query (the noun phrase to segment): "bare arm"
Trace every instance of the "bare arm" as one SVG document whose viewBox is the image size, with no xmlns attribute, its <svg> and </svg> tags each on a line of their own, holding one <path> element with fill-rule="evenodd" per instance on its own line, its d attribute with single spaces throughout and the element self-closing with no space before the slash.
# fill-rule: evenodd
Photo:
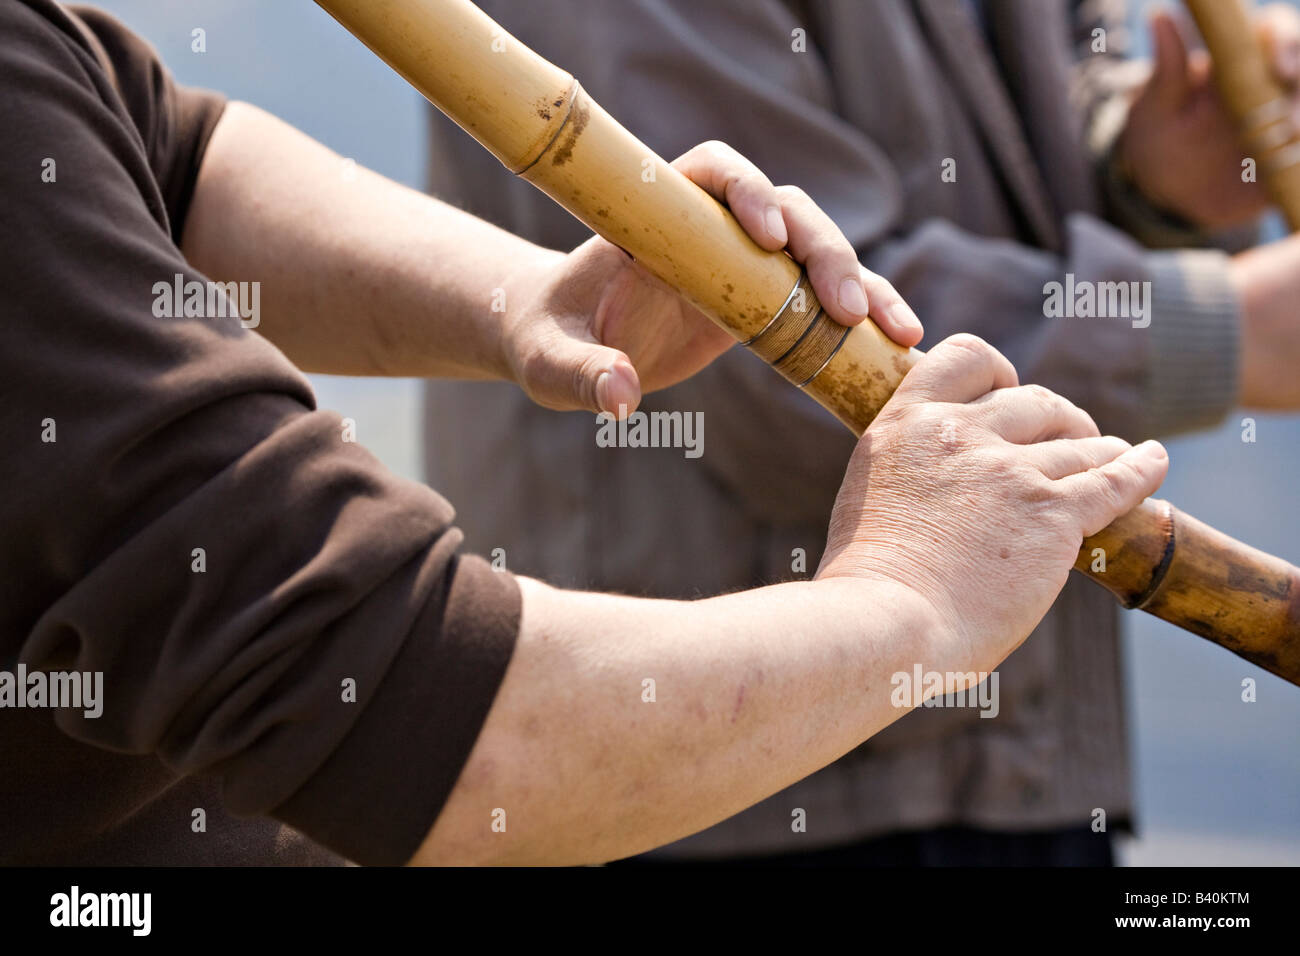
<svg viewBox="0 0 1300 956">
<path fill-rule="evenodd" d="M 231 103 L 214 131 L 199 174 L 181 248 L 194 266 L 218 281 L 261 281 L 262 333 L 304 370 L 337 374 L 508 379 L 515 381 L 535 400 L 550 407 L 617 411 L 620 403 L 634 409 L 642 392 L 669 386 L 694 373 L 734 343 L 732 339 L 610 244 L 594 238 L 568 255 L 544 249 L 441 202 L 352 164 L 283 122 L 249 104 Z M 720 144 L 705 144 L 682 156 L 675 165 L 729 207 L 757 243 L 771 250 L 786 248 L 808 268 L 815 290 L 833 319 L 852 325 L 872 315 L 887 333 L 908 346 L 920 340 L 921 328 L 890 284 L 861 268 L 852 248 L 828 217 L 794 189 L 776 187 L 741 156 Z M 601 392 L 597 383 L 604 372 L 613 373 Z"/>
<path fill-rule="evenodd" d="M 228 105 L 206 152 L 182 241 L 182 251 L 197 268 L 216 279 L 261 281 L 263 318 L 258 330 L 305 370 L 337 374 L 508 378 L 492 307 L 492 289 L 509 287 L 512 277 L 563 258 L 461 211 L 350 163 L 289 125 L 250 105 L 236 102 Z"/>
<path fill-rule="evenodd" d="M 890 705 L 889 675 L 923 661 L 939 664 L 946 653 L 931 613 L 913 591 L 885 582 L 826 581 L 788 583 L 692 603 L 566 592 L 524 579 L 524 622 L 514 658 L 474 753 L 417 862 L 578 863 L 603 861 L 647 850 L 712 825 L 826 765 L 904 713 Z M 506 811 L 506 833 L 492 831 L 492 812 Z M 654 680 L 654 702 L 643 700 L 645 680 Z"/>
<path fill-rule="evenodd" d="M 1015 373 L 1003 357 L 969 336 L 942 343 L 913 371 L 859 445 L 843 485 L 817 581 L 782 584 L 691 603 L 565 592 L 523 580 L 524 611 L 519 643 L 493 707 L 452 795 L 413 863 L 589 863 L 625 856 L 681 838 L 731 815 L 838 758 L 911 708 L 894 706 L 892 675 L 921 670 L 960 674 L 991 670 L 1029 634 L 1063 585 L 1082 538 L 1128 510 L 1159 485 L 1167 463 L 1162 449 L 1099 437 L 1087 414 L 1037 386 L 1015 387 Z M 505 832 L 493 828 L 494 811 L 505 811 Z M 645 680 L 654 680 L 654 702 L 644 700 Z"/>
</svg>

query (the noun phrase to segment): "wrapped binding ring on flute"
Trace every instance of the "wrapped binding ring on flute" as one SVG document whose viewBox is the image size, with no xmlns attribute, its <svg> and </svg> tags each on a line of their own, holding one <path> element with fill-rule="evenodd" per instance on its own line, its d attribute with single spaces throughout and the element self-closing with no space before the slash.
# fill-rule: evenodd
<svg viewBox="0 0 1300 956">
<path fill-rule="evenodd" d="M 691 299 L 704 312 L 860 436 L 922 354 L 896 345 L 868 321 L 850 331 L 824 315 L 799 266 L 785 254 L 765 252 L 752 242 L 726 209 L 629 133 L 585 94 L 575 78 L 518 42 L 467 0 L 316 0 L 325 9 L 517 175 L 532 183 L 601 236 L 621 247 L 649 271 Z M 1234 540 L 1158 500 L 1149 501 L 1083 543 L 1076 568 L 1111 591 L 1125 607 L 1140 608 L 1217 643 L 1300 685 L 1300 569 Z"/>
</svg>

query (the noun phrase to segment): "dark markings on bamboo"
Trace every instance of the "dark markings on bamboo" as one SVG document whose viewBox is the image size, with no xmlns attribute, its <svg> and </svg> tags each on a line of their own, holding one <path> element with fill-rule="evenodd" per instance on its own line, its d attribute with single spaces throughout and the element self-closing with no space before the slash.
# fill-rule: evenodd
<svg viewBox="0 0 1300 956">
<path fill-rule="evenodd" d="M 536 154 L 520 165 L 509 170 L 515 175 L 526 179 L 524 174 L 539 162 L 541 158 L 549 153 L 565 132 L 575 112 L 575 107 L 583 91 L 578 81 L 574 79 L 565 94 L 553 104 L 558 108 L 563 107 L 564 113 L 554 133 Z M 585 126 L 587 118 L 585 109 L 579 118 L 581 124 L 570 136 L 566 150 L 571 153 L 574 142 Z M 544 118 L 550 120 L 549 111 Z"/>
<path fill-rule="evenodd" d="M 1161 556 L 1153 571 L 1147 589 L 1132 600 L 1122 602 L 1126 608 L 1140 609 L 1159 592 L 1174 557 L 1176 548 L 1176 532 L 1175 509 L 1166 502 L 1161 502 L 1162 526 L 1164 537 L 1164 545 Z"/>
</svg>

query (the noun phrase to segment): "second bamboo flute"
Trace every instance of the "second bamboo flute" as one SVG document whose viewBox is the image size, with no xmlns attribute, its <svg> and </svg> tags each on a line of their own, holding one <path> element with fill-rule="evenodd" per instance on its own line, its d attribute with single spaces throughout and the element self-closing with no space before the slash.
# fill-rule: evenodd
<svg viewBox="0 0 1300 956">
<path fill-rule="evenodd" d="M 784 254 L 764 252 L 750 240 L 729 212 L 629 133 L 584 93 L 573 77 L 518 42 L 468 0 L 316 0 L 325 9 L 517 175 L 528 180 L 604 238 L 617 244 L 860 435 L 922 354 L 896 345 L 869 321 L 849 331 L 824 315 L 800 267 Z M 1300 572 L 1285 562 L 1241 544 L 1155 500 L 1150 500 L 1083 544 L 1077 568 L 1112 591 L 1125 606 L 1141 608 L 1214 641 L 1293 682 L 1300 683 Z"/>
<path fill-rule="evenodd" d="M 1238 0 L 1185 0 L 1213 58 L 1215 83 L 1224 102 L 1239 124 L 1242 144 L 1256 161 L 1264 183 L 1293 231 L 1300 230 L 1300 132 L 1293 123 L 1290 95 L 1272 75 L 1251 18 L 1251 4 Z"/>
</svg>

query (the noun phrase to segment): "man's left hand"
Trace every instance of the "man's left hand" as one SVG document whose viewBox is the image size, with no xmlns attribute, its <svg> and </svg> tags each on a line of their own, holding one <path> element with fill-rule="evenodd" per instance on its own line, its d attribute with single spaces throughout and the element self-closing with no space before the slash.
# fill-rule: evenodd
<svg viewBox="0 0 1300 956">
<path fill-rule="evenodd" d="M 596 236 L 567 255 L 550 260 L 516 277 L 513 283 L 524 303 L 503 328 L 503 350 L 514 380 L 540 405 L 561 410 L 584 409 L 609 412 L 619 417 L 637 407 L 643 393 L 665 388 L 693 375 L 735 343 L 732 337 L 612 244 Z M 889 282 L 862 267 L 852 246 L 831 219 L 798 187 L 776 185 L 733 149 L 715 142 L 696 146 L 673 165 L 729 208 L 756 244 L 770 251 L 785 249 L 806 268 L 814 290 L 828 315 L 843 325 L 855 325 L 871 317 L 892 340 L 909 347 L 923 337 L 920 323 Z"/>
</svg>

